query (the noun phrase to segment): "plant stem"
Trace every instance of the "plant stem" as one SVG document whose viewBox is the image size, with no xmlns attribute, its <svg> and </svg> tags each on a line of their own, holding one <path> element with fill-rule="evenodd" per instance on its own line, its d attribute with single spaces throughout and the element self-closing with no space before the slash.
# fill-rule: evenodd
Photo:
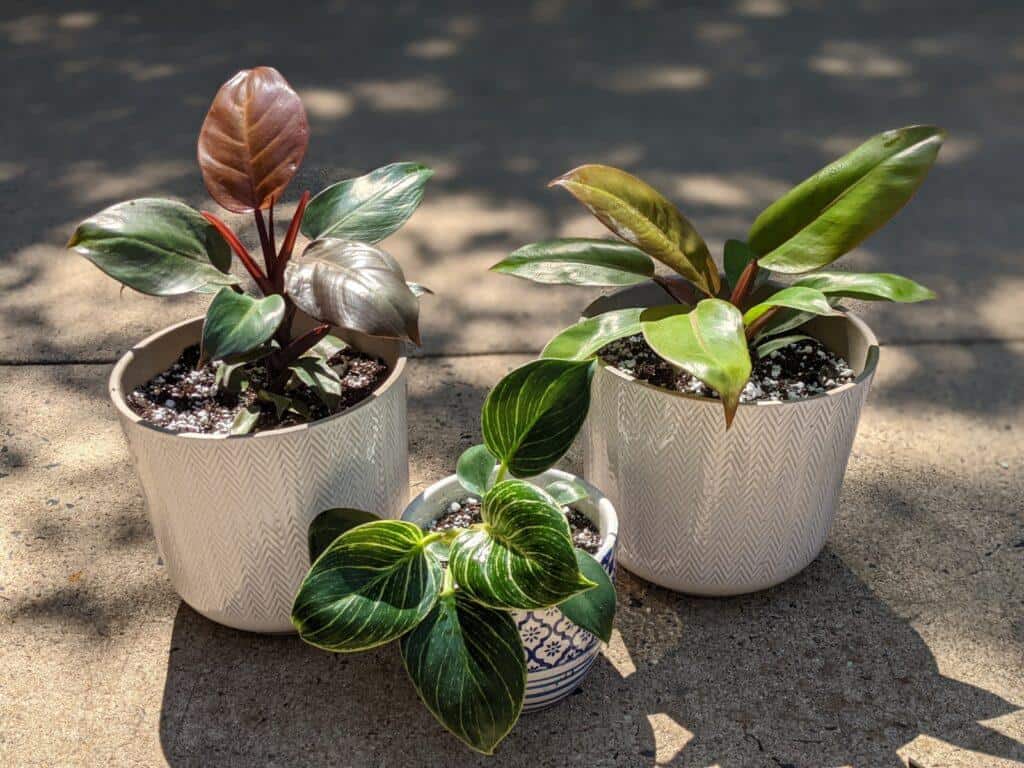
<svg viewBox="0 0 1024 768">
<path fill-rule="evenodd" d="M 772 307 L 759 317 L 745 329 L 746 338 L 749 343 L 766 325 L 780 309 L 780 307 Z"/>
<path fill-rule="evenodd" d="M 503 461 L 498 468 L 497 474 L 495 478 L 494 484 L 496 485 L 504 480 L 507 473 L 508 469 L 507 461 Z"/>
<path fill-rule="evenodd" d="M 278 255 L 272 280 L 277 285 L 283 284 L 284 269 L 291 257 L 305 210 L 310 198 L 310 193 L 307 189 L 302 195 L 295 211 Z"/>
<path fill-rule="evenodd" d="M 274 202 L 273 198 L 268 208 L 268 238 L 271 245 L 271 249 L 275 254 L 275 264 L 276 262 L 276 243 L 274 217 Z"/>
<path fill-rule="evenodd" d="M 288 366 L 295 360 L 318 343 L 330 330 L 330 325 L 322 324 L 293 340 L 284 347 L 271 355 L 268 359 L 268 366 L 274 376 L 267 388 L 272 392 L 279 393 L 287 382 L 289 374 Z"/>
<path fill-rule="evenodd" d="M 671 282 L 670 278 L 659 275 L 654 275 L 652 279 L 657 284 L 664 289 L 669 296 L 678 303 L 684 305 L 689 306 L 690 302 L 679 293 L 677 287 Z"/>
<path fill-rule="evenodd" d="M 759 270 L 759 266 L 756 259 L 752 259 L 745 267 L 730 297 L 730 301 L 733 305 L 742 310 L 745 302 L 753 286 L 756 277 Z"/>
<path fill-rule="evenodd" d="M 275 264 L 276 260 L 274 243 L 270 237 L 267 229 L 263 215 L 261 210 L 257 208 L 253 211 L 263 253 L 266 273 L 269 277 L 275 273 Z"/>
<path fill-rule="evenodd" d="M 252 277 L 264 295 L 269 295 L 275 292 L 269 280 L 252 258 L 248 251 L 230 228 L 221 220 L 211 213 L 202 210 L 201 215 L 218 230 L 221 235 L 234 251 L 243 265 Z"/>
<path fill-rule="evenodd" d="M 441 591 L 438 596 L 442 598 L 449 597 L 455 593 L 455 587 L 454 578 L 450 566 L 444 569 L 443 583 Z"/>
</svg>

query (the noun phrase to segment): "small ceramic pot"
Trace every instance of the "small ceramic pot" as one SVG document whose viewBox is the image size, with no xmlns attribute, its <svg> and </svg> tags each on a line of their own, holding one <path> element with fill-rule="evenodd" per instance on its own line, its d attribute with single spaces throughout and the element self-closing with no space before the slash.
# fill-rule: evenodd
<svg viewBox="0 0 1024 768">
<path fill-rule="evenodd" d="M 396 518 L 408 497 L 406 409 L 406 360 L 398 341 L 363 339 L 358 346 L 388 363 L 390 375 L 372 395 L 352 408 L 317 422 L 243 436 L 177 434 L 145 422 L 128 407 L 124 396 L 174 363 L 184 348 L 199 342 L 203 318 L 181 322 L 143 340 L 119 360 L 110 376 L 109 389 L 140 479 L 157 544 L 171 582 L 183 600 L 208 619 L 239 629 L 267 633 L 294 632 L 290 618 L 292 600 L 309 566 L 307 531 L 310 521 L 322 510 L 340 505 L 365 509 Z"/>
<path fill-rule="evenodd" d="M 765 589 L 794 576 L 817 557 L 824 545 L 836 514 L 838 497 L 859 419 L 878 361 L 878 342 L 869 328 L 854 315 L 814 318 L 805 331 L 845 358 L 857 374 L 854 381 L 826 393 L 798 401 L 741 404 L 731 429 L 726 431 L 720 401 L 651 386 L 601 362 L 593 379 L 591 409 L 581 436 L 584 477 L 607 492 L 623 519 L 619 562 L 630 571 L 663 587 L 704 596 L 736 595 Z M 586 317 L 617 309 L 666 304 L 664 291 L 650 282 L 616 292 L 589 305 Z"/>
<path fill-rule="evenodd" d="M 553 705 L 575 691 L 598 656 L 600 640 L 566 618 L 557 607 L 543 610 L 511 612 L 518 627 L 527 658 L 527 683 L 523 712 L 535 711 Z M 598 489 L 571 474 L 557 470 L 550 470 L 531 480 L 542 486 L 558 480 L 570 480 L 581 484 L 588 491 L 588 498 L 572 505 L 587 516 L 598 527 L 601 537 L 601 547 L 595 556 L 609 575 L 614 576 L 616 547 L 618 538 L 618 523 L 614 506 Z M 425 528 L 444 513 L 451 502 L 460 501 L 470 495 L 459 484 L 456 476 L 452 475 L 431 486 L 413 500 L 402 515 L 402 519 Z"/>
</svg>

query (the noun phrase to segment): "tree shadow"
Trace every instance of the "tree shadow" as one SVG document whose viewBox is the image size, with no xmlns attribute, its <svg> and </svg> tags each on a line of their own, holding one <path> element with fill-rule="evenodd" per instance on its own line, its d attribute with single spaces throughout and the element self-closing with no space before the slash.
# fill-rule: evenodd
<svg viewBox="0 0 1024 768">
<path fill-rule="evenodd" d="M 568 763 L 631 765 L 814 766 L 846 764 L 876 768 L 904 765 L 896 751 L 922 733 L 992 757 L 1023 759 L 1024 746 L 978 722 L 1015 711 L 1015 707 L 988 691 L 942 676 L 928 647 L 914 629 L 874 595 L 835 555 L 828 551 L 805 572 L 784 585 L 760 594 L 726 600 L 702 600 L 671 593 L 620 572 L 618 627 L 621 635 L 577 693 L 555 707 L 523 718 L 492 759 L 476 757 L 445 733 L 420 704 L 392 646 L 357 656 L 333 655 L 308 647 L 295 637 L 262 637 L 219 627 L 182 605 L 175 618 L 160 723 L 160 742 L 171 766 L 227 765 L 454 764 L 555 766 Z"/>
</svg>

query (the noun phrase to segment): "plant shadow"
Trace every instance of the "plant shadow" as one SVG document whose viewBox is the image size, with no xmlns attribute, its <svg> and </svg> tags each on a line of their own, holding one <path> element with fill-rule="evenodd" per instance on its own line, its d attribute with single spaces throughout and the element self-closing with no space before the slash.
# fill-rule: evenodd
<svg viewBox="0 0 1024 768">
<path fill-rule="evenodd" d="M 993 757 L 1024 760 L 1024 746 L 978 722 L 1010 713 L 1015 707 L 992 693 L 941 675 L 931 651 L 913 628 L 873 594 L 836 555 L 827 550 L 808 570 L 778 588 L 738 599 L 704 600 L 667 592 L 620 571 L 618 633 L 582 687 L 560 705 L 523 718 L 492 759 L 476 756 L 443 731 L 418 701 L 393 646 L 354 656 L 325 654 L 290 636 L 266 637 L 234 631 L 209 622 L 183 604 L 175 617 L 160 722 L 160 741 L 171 766 L 228 765 L 563 765 L 570 761 L 590 765 L 852 766 L 903 766 L 897 751 L 921 733 Z"/>
</svg>

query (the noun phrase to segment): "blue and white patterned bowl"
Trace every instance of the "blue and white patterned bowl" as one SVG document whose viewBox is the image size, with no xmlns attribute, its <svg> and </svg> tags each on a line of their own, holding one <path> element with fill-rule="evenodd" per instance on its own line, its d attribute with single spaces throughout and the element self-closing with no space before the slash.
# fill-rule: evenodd
<svg viewBox="0 0 1024 768">
<path fill-rule="evenodd" d="M 527 684 L 523 712 L 535 711 L 553 705 L 573 692 L 583 680 L 599 653 L 600 641 L 590 633 L 574 624 L 556 608 L 534 611 L 515 611 L 512 615 L 518 626 L 527 658 Z M 614 576 L 618 523 L 614 506 L 598 489 L 574 475 L 558 470 L 550 470 L 531 480 L 542 487 L 557 480 L 572 481 L 583 486 L 588 491 L 588 498 L 573 505 L 597 524 L 602 540 L 601 548 L 595 556 L 610 575 Z M 465 498 L 468 494 L 459 484 L 456 476 L 452 475 L 428 488 L 411 502 L 402 515 L 402 519 L 426 527 L 444 512 L 450 503 Z"/>
</svg>

